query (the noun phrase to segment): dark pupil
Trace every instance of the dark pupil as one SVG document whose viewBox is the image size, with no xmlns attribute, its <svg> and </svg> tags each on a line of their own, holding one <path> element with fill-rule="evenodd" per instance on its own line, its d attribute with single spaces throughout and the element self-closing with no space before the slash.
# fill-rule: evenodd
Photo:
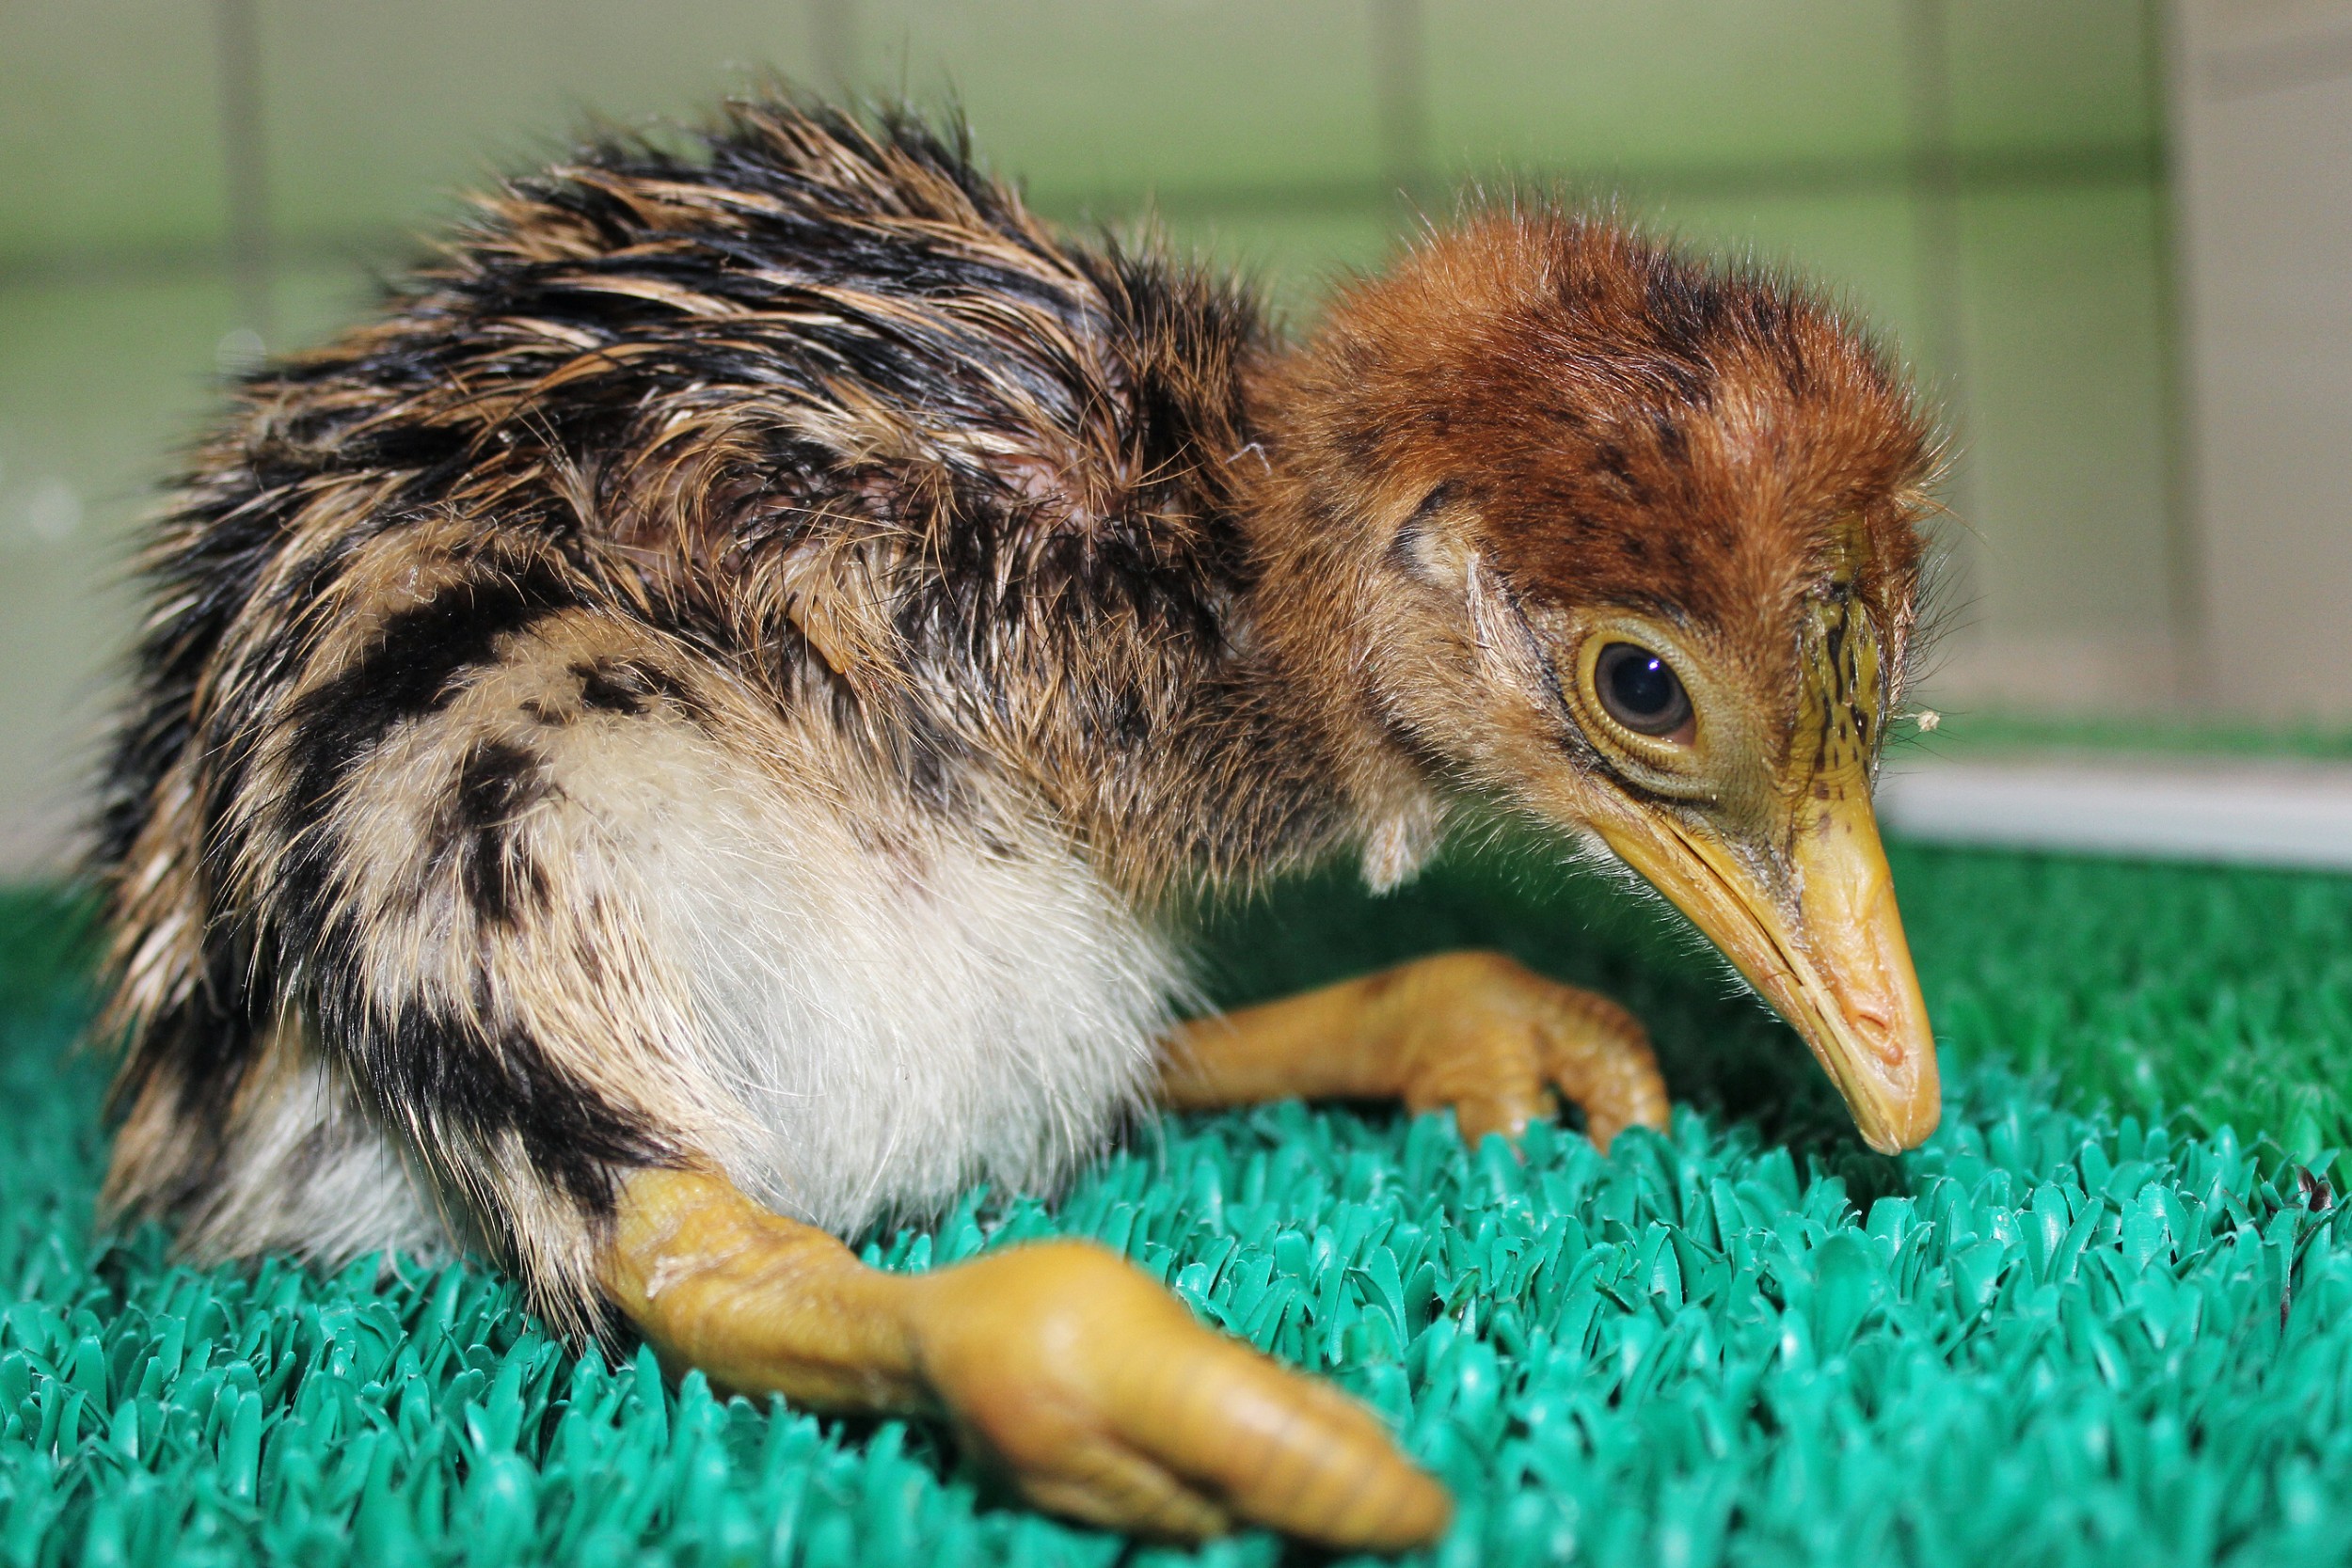
<svg viewBox="0 0 2352 1568">
<path fill-rule="evenodd" d="M 1617 643 L 1604 648 L 1599 662 L 1599 686 L 1613 716 L 1641 733 L 1662 734 L 1678 727 L 1687 711 L 1680 683 L 1673 671 L 1660 657 L 1630 644 Z"/>
</svg>

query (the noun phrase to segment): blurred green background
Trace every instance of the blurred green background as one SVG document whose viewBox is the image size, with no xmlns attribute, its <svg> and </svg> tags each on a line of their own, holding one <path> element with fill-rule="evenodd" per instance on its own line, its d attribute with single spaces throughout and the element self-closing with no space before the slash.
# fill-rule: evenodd
<svg viewBox="0 0 2352 1568">
<path fill-rule="evenodd" d="M 469 189 L 558 154 L 592 114 L 625 123 L 697 110 L 770 69 L 814 87 L 961 103 L 983 154 L 1057 218 L 1117 221 L 1154 207 L 1177 238 L 1257 271 L 1295 325 L 1342 268 L 1375 266 L 1423 214 L 1445 215 L 1464 185 L 1542 184 L 1640 216 L 1714 250 L 1783 261 L 1828 284 L 1881 332 L 1944 409 L 1963 454 L 1948 484 L 1947 635 L 1932 699 L 1974 706 L 2138 709 L 2170 699 L 2186 567 L 2176 497 L 2160 8 L 2129 0 L 8 0 L 0 7 L 0 874 L 55 858 L 130 617 L 118 579 L 134 519 L 215 395 L 220 370 L 326 335 L 364 307 L 373 277 L 410 258 Z"/>
</svg>

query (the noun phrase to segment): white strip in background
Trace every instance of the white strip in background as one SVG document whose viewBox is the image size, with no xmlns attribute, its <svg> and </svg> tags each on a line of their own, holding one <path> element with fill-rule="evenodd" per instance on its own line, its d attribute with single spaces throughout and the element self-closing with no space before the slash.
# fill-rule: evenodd
<svg viewBox="0 0 2352 1568">
<path fill-rule="evenodd" d="M 2263 762 L 2071 759 L 1890 762 L 1880 779 L 1879 811 L 1890 835 L 1922 841 L 2293 867 L 2352 869 L 2352 764 Z"/>
</svg>

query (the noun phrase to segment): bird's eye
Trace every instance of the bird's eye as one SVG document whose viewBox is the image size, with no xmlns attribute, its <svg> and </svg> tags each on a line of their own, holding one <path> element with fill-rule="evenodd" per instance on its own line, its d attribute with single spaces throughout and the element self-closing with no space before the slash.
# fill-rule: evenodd
<svg viewBox="0 0 2352 1568">
<path fill-rule="evenodd" d="M 1683 728 L 1692 719 L 1692 705 L 1682 684 L 1671 667 L 1660 657 L 1632 643 L 1613 642 L 1601 649 L 1594 669 L 1594 681 L 1600 703 L 1612 718 L 1637 735 L 1667 736 Z"/>
</svg>

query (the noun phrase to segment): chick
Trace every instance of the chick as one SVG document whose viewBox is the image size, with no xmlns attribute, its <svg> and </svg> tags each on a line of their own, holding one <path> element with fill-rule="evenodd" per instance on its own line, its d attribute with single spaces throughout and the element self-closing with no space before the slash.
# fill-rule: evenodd
<svg viewBox="0 0 2352 1568">
<path fill-rule="evenodd" d="M 173 1222 L 193 1259 L 486 1248 L 568 1332 L 632 1332 L 726 1386 L 837 1410 L 938 1412 L 1048 1509 L 1172 1537 L 1258 1522 L 1338 1546 L 1404 1547 L 1443 1530 L 1449 1500 L 1346 1399 L 1210 1332 L 1118 1259 L 1077 1243 L 1023 1247 L 918 1277 L 867 1271 L 836 1237 L 939 1205 L 974 1180 L 1049 1187 L 1143 1105 L 1216 1106 L 1293 1095 L 1391 1096 L 1509 1134 L 1565 1097 L 1601 1142 L 1668 1109 L 1643 1029 L 1618 1006 L 1486 955 L 1451 954 L 1232 1016 L 1183 1022 L 1178 907 L 1200 894 L 1349 856 L 1379 888 L 1409 877 L 1464 816 L 1518 817 L 1620 859 L 1684 910 L 1812 1045 L 1876 1148 L 1915 1143 L 1938 1115 L 1933 1049 L 1874 828 L 1868 787 L 1915 626 L 1929 440 L 1909 393 L 1867 343 L 1804 292 L 1759 275 L 1714 273 L 1613 226 L 1529 205 L 1478 214 L 1341 294 L 1303 346 L 1279 341 L 1245 289 L 1152 249 L 1063 238 L 923 124 L 756 102 L 730 107 L 691 154 L 617 144 L 504 190 L 367 325 L 249 377 L 192 463 L 146 559 L 152 603 L 104 799 L 101 856 L 114 928 L 109 1030 L 126 1042 L 108 1204 Z"/>
</svg>

